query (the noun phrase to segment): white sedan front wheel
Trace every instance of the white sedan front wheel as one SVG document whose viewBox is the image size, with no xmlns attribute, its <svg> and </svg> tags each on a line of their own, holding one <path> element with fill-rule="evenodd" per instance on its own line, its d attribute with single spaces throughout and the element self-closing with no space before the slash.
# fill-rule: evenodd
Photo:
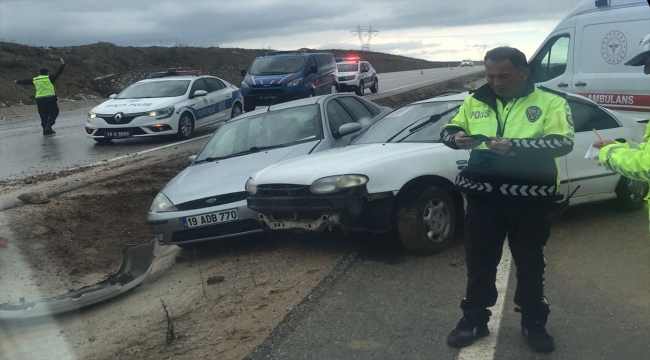
<svg viewBox="0 0 650 360">
<path fill-rule="evenodd" d="M 397 227 L 399 239 L 405 248 L 412 253 L 423 255 L 431 255 L 439 252 L 448 247 L 452 241 L 455 233 L 456 221 L 456 211 L 452 197 L 442 188 L 434 186 L 429 186 L 411 192 L 405 195 L 400 202 L 397 215 Z"/>
</svg>

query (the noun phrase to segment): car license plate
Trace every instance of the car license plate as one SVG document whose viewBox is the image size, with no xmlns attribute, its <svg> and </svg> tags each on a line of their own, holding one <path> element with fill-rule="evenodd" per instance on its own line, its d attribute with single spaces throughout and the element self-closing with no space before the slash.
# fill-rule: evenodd
<svg viewBox="0 0 650 360">
<path fill-rule="evenodd" d="M 104 137 L 109 138 L 115 139 L 126 138 L 131 138 L 132 136 L 132 132 L 130 131 L 105 131 L 104 133 Z"/>
<path fill-rule="evenodd" d="M 205 226 L 212 225 L 220 223 L 232 221 L 239 220 L 238 211 L 237 209 L 231 209 L 218 212 L 201 215 L 197 216 L 182 218 L 181 220 L 184 228 L 189 228 Z"/>
<path fill-rule="evenodd" d="M 257 97 L 259 98 L 257 99 L 262 100 L 274 100 L 276 99 L 276 95 L 261 95 Z"/>
</svg>

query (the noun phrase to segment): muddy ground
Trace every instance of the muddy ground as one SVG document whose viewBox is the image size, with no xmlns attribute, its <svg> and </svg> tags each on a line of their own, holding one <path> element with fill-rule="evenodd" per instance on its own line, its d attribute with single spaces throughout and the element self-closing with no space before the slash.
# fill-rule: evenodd
<svg viewBox="0 0 650 360">
<path fill-rule="evenodd" d="M 194 251 L 181 251 L 175 247 L 158 248 L 155 271 L 135 292 L 79 312 L 55 317 L 52 322 L 0 324 L 0 359 L 38 359 L 61 358 L 92 359 L 197 359 L 202 358 L 241 359 L 264 340 L 271 330 L 281 322 L 285 314 L 294 307 L 341 261 L 362 247 L 355 239 L 333 234 L 321 236 L 299 237 L 282 235 L 254 236 L 195 246 Z M 184 154 L 173 160 L 148 165 L 118 177 L 54 197 L 46 205 L 26 205 L 0 213 L 0 266 L 15 267 L 23 260 L 30 273 L 20 277 L 33 291 L 17 287 L 7 289 L 7 273 L 0 272 L 0 302 L 15 301 L 26 293 L 46 297 L 58 295 L 96 282 L 119 267 L 122 250 L 126 244 L 140 243 L 150 238 L 146 223 L 146 214 L 155 195 L 168 181 L 186 166 Z M 376 101 L 396 108 L 443 91 L 468 89 L 482 82 L 479 76 L 427 87 Z M 174 339 L 168 344 L 166 338 L 169 334 L 161 302 L 165 302 L 174 326 Z M 215 283 L 207 284 L 208 277 L 222 277 Z M 19 257 L 3 256 L 12 251 L 23 256 Z M 55 339 L 42 345 L 38 339 Z"/>
</svg>

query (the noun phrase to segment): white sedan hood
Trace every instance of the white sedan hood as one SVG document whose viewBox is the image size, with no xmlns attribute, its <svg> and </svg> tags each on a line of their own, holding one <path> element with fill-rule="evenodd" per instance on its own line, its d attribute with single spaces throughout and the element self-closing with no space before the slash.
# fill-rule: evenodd
<svg viewBox="0 0 650 360">
<path fill-rule="evenodd" d="M 249 177 L 259 170 L 283 160 L 307 154 L 315 147 L 318 141 L 312 141 L 292 146 L 268 150 L 221 160 L 214 162 L 201 163 L 188 167 L 175 177 L 160 191 L 165 194 L 173 204 L 179 204 L 207 197 L 245 191 L 245 184 Z"/>
<path fill-rule="evenodd" d="M 159 109 L 175 105 L 183 98 L 181 97 L 167 97 L 165 98 L 153 98 L 131 99 L 111 99 L 93 108 L 91 112 L 98 114 L 114 114 L 121 112 L 125 114 L 140 113 Z"/>
<path fill-rule="evenodd" d="M 389 191 L 397 191 L 408 181 L 418 176 L 431 175 L 443 176 L 452 182 L 459 171 L 457 161 L 466 161 L 469 157 L 469 151 L 456 151 L 438 143 L 388 143 L 384 144 L 367 144 L 353 145 L 342 148 L 329 150 L 281 162 L 258 172 L 253 177 L 254 185 L 273 184 L 284 184 L 311 185 L 315 180 L 329 176 L 348 174 L 358 174 L 368 176 L 369 180 L 367 187 L 370 193 Z"/>
</svg>

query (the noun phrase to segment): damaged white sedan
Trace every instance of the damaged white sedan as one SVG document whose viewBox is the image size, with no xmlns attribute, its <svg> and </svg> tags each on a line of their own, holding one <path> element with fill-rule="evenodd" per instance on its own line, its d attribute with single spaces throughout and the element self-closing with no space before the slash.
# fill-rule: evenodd
<svg viewBox="0 0 650 360">
<path fill-rule="evenodd" d="M 455 178 L 468 163 L 469 151 L 453 150 L 439 142 L 441 129 L 456 113 L 468 93 L 434 98 L 411 104 L 396 110 L 375 124 L 348 146 L 296 158 L 273 165 L 256 173 L 245 184 L 250 197 L 246 200 L 249 208 L 259 213 L 259 219 L 274 230 L 297 229 L 319 232 L 337 225 L 345 231 L 389 232 L 394 230 L 404 247 L 413 253 L 432 254 L 441 251 L 450 244 L 464 213 L 464 199 L 454 185 Z M 607 170 L 592 160 L 584 158 L 584 152 L 594 140 L 592 129 L 597 129 L 603 137 L 639 142 L 643 133 L 633 119 L 606 109 L 580 96 L 567 94 L 567 100 L 572 110 L 576 135 L 574 151 L 561 159 L 561 193 L 565 195 L 575 192 L 570 205 L 614 199 L 623 207 L 632 210 L 641 208 L 648 189 L 646 184 L 623 178 Z"/>
</svg>

